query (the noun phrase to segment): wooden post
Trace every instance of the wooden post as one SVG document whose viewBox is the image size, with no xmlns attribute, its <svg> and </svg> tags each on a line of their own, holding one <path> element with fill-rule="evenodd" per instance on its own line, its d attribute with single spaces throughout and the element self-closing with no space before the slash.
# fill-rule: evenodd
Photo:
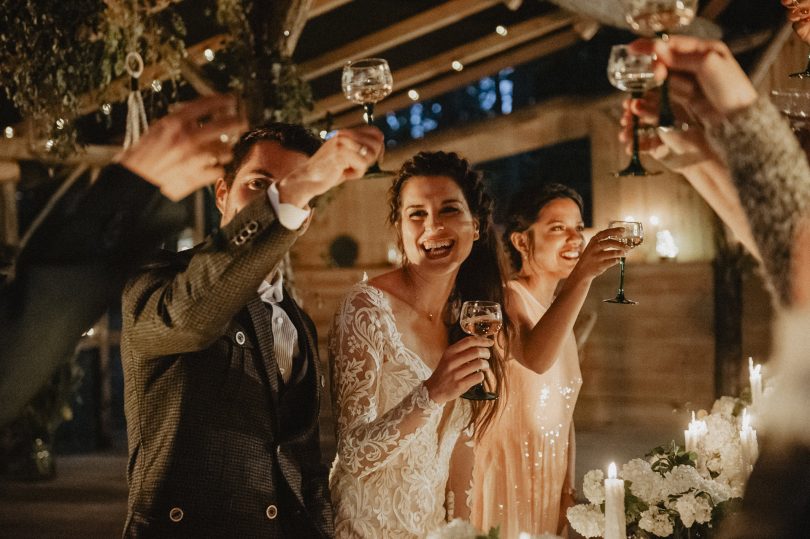
<svg viewBox="0 0 810 539">
<path fill-rule="evenodd" d="M 16 161 L 0 161 L 0 243 L 9 246 L 16 246 L 19 241 L 19 233 L 17 217 L 16 194 L 16 184 L 19 180 L 20 174 L 20 168 Z"/>
</svg>

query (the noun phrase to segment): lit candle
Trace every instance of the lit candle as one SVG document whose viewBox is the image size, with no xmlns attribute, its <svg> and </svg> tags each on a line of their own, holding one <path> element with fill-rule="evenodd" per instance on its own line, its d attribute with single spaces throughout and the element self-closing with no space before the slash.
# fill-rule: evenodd
<svg viewBox="0 0 810 539">
<path fill-rule="evenodd" d="M 626 531 L 625 508 L 624 502 L 625 496 L 624 481 L 617 478 L 616 463 L 610 463 L 608 470 L 608 477 L 605 481 L 605 530 L 604 539 L 626 539 Z"/>
<path fill-rule="evenodd" d="M 685 438 L 685 450 L 688 451 L 697 452 L 700 443 L 708 432 L 708 428 L 706 422 L 702 420 L 696 420 L 694 410 L 692 413 L 692 419 L 688 426 L 688 430 L 684 430 Z"/>
<path fill-rule="evenodd" d="M 750 385 L 752 406 L 757 407 L 761 401 L 763 392 L 762 385 L 761 364 L 754 365 L 752 357 L 749 357 L 749 379 Z"/>
<path fill-rule="evenodd" d="M 758 447 L 756 431 L 750 425 L 750 418 L 746 408 L 743 412 L 742 425 L 740 432 L 741 448 L 744 470 L 748 475 L 752 467 L 758 456 Z"/>
</svg>

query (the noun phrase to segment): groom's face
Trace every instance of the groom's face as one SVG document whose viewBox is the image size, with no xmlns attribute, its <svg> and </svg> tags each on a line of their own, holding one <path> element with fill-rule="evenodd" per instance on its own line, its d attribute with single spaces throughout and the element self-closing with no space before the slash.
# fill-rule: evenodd
<svg viewBox="0 0 810 539">
<path fill-rule="evenodd" d="M 308 157 L 305 153 L 285 148 L 275 141 L 261 140 L 254 144 L 238 169 L 230 185 L 222 178 L 218 180 L 215 187 L 217 207 L 222 214 L 220 226 L 224 226 L 233 219 L 236 214 L 260 196 L 267 196 L 266 191 L 271 184 L 283 178 L 302 165 L 307 161 Z"/>
</svg>

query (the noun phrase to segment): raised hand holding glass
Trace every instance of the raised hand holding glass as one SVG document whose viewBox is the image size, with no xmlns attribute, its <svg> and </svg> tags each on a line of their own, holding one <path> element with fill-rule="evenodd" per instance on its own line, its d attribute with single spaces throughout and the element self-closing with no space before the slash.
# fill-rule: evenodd
<svg viewBox="0 0 810 539">
<path fill-rule="evenodd" d="M 387 61 L 380 58 L 368 58 L 359 60 L 347 62 L 343 68 L 341 84 L 344 95 L 347 99 L 364 107 L 364 119 L 367 124 L 372 124 L 374 120 L 374 105 L 392 92 L 393 86 L 393 78 Z M 366 172 L 365 177 L 390 177 L 393 173 L 381 170 L 376 161 Z"/>
</svg>

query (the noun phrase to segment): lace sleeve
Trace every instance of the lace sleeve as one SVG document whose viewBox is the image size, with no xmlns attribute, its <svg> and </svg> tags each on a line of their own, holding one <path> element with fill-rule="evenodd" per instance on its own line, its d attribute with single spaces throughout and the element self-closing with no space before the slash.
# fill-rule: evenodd
<svg viewBox="0 0 810 539">
<path fill-rule="evenodd" d="M 421 383 L 388 411 L 380 415 L 379 395 L 384 391 L 383 365 L 393 350 L 390 333 L 385 328 L 384 321 L 391 316 L 378 306 L 367 292 L 355 288 L 344 300 L 335 317 L 330 335 L 329 350 L 332 369 L 332 385 L 337 404 L 337 450 L 340 461 L 352 473 L 361 477 L 382 468 L 409 443 L 435 414 L 440 414 L 443 407 L 430 399 L 425 385 Z"/>
</svg>

